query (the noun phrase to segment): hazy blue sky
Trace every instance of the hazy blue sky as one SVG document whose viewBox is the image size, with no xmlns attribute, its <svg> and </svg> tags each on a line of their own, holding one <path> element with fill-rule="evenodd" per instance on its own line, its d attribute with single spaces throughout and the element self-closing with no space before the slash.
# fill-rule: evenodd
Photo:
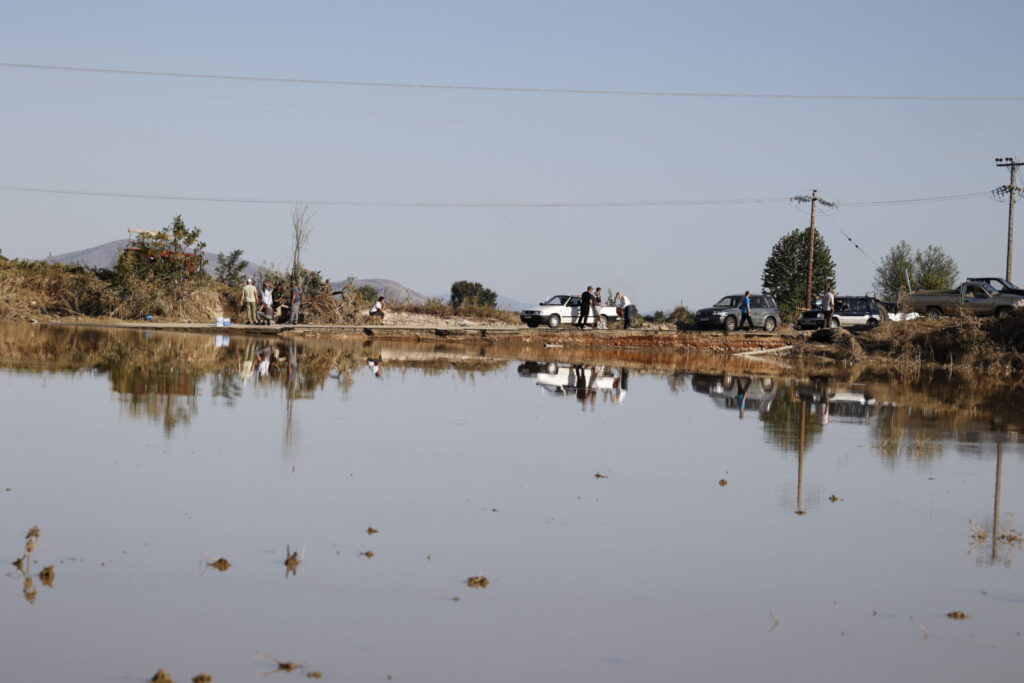
<svg viewBox="0 0 1024 683">
<path fill-rule="evenodd" d="M 989 190 L 1009 180 L 992 158 L 1024 153 L 1020 124 L 1024 101 L 988 102 L 687 98 L 423 90 L 193 80 L 0 68 L 1 185 L 196 196 L 387 202 L 585 202 L 789 197 L 818 188 L 829 200 L 856 202 L 952 195 Z M 123 69 L 339 80 L 551 88 L 797 94 L 1022 96 L 1020 42 L 1024 2 L 822 2 L 250 2 L 3 2 L 0 61 Z M 529 302 L 592 284 L 628 291 L 641 308 L 706 305 L 721 294 L 758 287 L 765 258 L 780 235 L 807 224 L 806 207 L 772 203 L 749 205 L 604 208 L 441 208 L 319 207 L 307 262 L 331 277 L 387 277 L 430 295 L 446 292 L 453 279 L 478 280 L 510 297 Z M 127 227 L 163 227 L 178 213 L 200 228 L 213 251 L 243 248 L 254 262 L 288 260 L 289 206 L 69 196 L 0 190 L 0 247 L 7 256 L 41 257 L 125 237 Z M 875 266 L 841 236 L 844 229 L 877 261 L 900 238 L 917 247 L 938 243 L 957 258 L 964 275 L 1002 275 L 1005 265 L 1006 205 L 986 197 L 952 202 L 840 209 L 818 224 L 837 261 L 841 293 L 868 291 Z M 1024 280 L 1024 250 L 1017 248 L 1017 280 Z"/>
</svg>

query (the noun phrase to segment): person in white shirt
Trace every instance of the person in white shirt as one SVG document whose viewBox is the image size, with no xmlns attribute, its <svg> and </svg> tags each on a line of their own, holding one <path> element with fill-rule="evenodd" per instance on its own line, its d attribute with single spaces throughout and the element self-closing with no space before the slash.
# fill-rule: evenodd
<svg viewBox="0 0 1024 683">
<path fill-rule="evenodd" d="M 616 295 L 616 307 L 622 311 L 622 315 L 624 319 L 624 329 L 630 329 L 632 326 L 633 319 L 636 313 L 636 307 L 632 305 L 630 299 L 624 294 L 619 291 Z"/>
<path fill-rule="evenodd" d="M 385 315 L 385 309 L 384 298 L 382 295 L 373 305 L 370 310 L 369 313 L 370 316 L 379 316 L 381 320 L 381 323 L 383 323 Z"/>
<path fill-rule="evenodd" d="M 830 286 L 828 287 L 825 295 L 822 301 L 822 306 L 825 316 L 825 328 L 829 328 L 832 326 L 832 322 L 835 305 L 835 298 Z"/>
</svg>

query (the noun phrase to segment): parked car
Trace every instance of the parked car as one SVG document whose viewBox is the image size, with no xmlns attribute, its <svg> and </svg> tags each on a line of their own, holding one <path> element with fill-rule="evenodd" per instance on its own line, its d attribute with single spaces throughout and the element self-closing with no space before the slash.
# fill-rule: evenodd
<svg viewBox="0 0 1024 683">
<path fill-rule="evenodd" d="M 833 328 L 842 327 L 873 326 L 890 319 L 886 306 L 882 302 L 870 297 L 861 296 L 859 297 L 836 297 L 834 310 L 831 324 Z M 826 316 L 824 311 L 818 308 L 803 312 L 796 325 L 801 329 L 816 329 L 824 326 Z"/>
<path fill-rule="evenodd" d="M 580 323 L 580 296 L 576 295 L 559 294 L 552 297 L 548 300 L 539 304 L 539 308 L 524 310 L 520 312 L 520 319 L 530 327 L 537 327 L 541 324 L 545 324 L 550 328 L 558 328 L 564 321 L 574 325 Z M 619 319 L 616 308 L 612 306 L 600 306 L 596 314 L 605 319 L 605 322 L 610 323 Z M 596 323 L 595 312 L 592 308 L 587 317 L 586 323 Z"/>
<path fill-rule="evenodd" d="M 741 318 L 739 307 L 743 294 L 727 295 L 721 299 L 712 307 L 698 310 L 694 316 L 699 329 L 722 328 L 730 332 L 736 329 L 737 325 Z M 770 333 L 776 328 L 781 317 L 780 312 L 773 298 L 766 294 L 752 295 L 750 297 L 750 315 L 755 327 L 761 328 Z"/>
<path fill-rule="evenodd" d="M 1024 289 L 1014 284 L 1003 278 L 995 277 L 987 277 L 973 278 L 968 278 L 968 282 L 983 282 L 992 287 L 995 291 L 1007 294 L 1012 294 L 1020 296 L 1024 296 Z"/>
<path fill-rule="evenodd" d="M 909 306 L 914 311 L 925 315 L 930 318 L 938 318 L 944 315 L 956 315 L 966 312 L 981 316 L 988 315 L 1006 317 L 1014 310 L 1024 306 L 1024 297 L 996 291 L 992 286 L 984 282 L 970 280 L 961 284 L 959 288 L 951 290 L 934 290 L 913 292 L 908 295 Z"/>
</svg>

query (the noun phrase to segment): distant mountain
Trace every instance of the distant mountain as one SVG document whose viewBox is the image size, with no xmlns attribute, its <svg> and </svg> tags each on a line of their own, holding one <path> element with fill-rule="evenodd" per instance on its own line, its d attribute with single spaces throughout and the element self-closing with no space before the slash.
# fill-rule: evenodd
<svg viewBox="0 0 1024 683">
<path fill-rule="evenodd" d="M 377 290 L 378 294 L 385 297 L 386 301 L 418 304 L 422 304 L 428 302 L 428 297 L 397 282 L 386 279 L 356 279 L 353 283 L 355 287 L 369 286 Z M 343 282 L 332 282 L 332 287 L 336 291 L 342 286 Z"/>
<path fill-rule="evenodd" d="M 49 256 L 46 261 L 51 263 L 74 264 L 95 268 L 113 268 L 116 264 L 118 256 L 128 243 L 128 239 L 122 239 L 81 250 Z"/>
<path fill-rule="evenodd" d="M 69 252 L 50 256 L 45 260 L 52 263 L 75 264 L 95 268 L 113 268 L 116 264 L 119 253 L 127 246 L 128 239 L 121 239 L 78 251 Z M 428 297 L 399 283 L 388 279 L 358 279 L 353 283 L 357 287 L 367 285 L 375 289 L 388 300 L 395 302 L 427 303 Z M 217 262 L 217 253 L 203 252 L 207 262 L 207 270 L 212 275 Z M 258 278 L 261 266 L 251 263 L 245 270 L 248 277 Z M 336 290 L 340 288 L 342 282 L 332 282 L 332 287 Z"/>
</svg>

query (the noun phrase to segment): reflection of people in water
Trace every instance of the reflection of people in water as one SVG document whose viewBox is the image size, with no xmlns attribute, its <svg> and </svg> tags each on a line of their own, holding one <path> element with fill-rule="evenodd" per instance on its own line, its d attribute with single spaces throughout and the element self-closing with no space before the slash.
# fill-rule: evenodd
<svg viewBox="0 0 1024 683">
<path fill-rule="evenodd" d="M 378 357 L 377 359 L 367 359 L 366 363 L 376 377 L 381 378 L 382 358 Z"/>
<path fill-rule="evenodd" d="M 741 378 L 743 377 L 737 379 L 737 388 L 736 401 L 739 415 L 739 419 L 743 419 L 744 415 L 746 396 L 751 382 L 751 378 Z"/>
<path fill-rule="evenodd" d="M 619 375 L 613 382 L 614 402 L 617 403 L 622 403 L 626 398 L 628 390 L 628 384 L 629 370 L 626 368 L 620 368 Z"/>
<path fill-rule="evenodd" d="M 269 345 L 260 351 L 258 356 L 257 371 L 258 378 L 263 379 L 269 375 L 271 361 L 273 354 L 273 350 Z"/>
</svg>

